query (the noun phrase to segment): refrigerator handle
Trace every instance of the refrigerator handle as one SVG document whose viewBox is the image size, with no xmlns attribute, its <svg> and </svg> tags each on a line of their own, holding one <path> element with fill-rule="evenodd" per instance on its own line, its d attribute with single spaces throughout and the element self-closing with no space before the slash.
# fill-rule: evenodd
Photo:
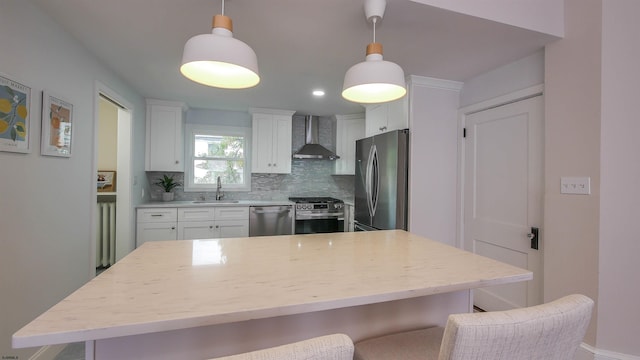
<svg viewBox="0 0 640 360">
<path fill-rule="evenodd" d="M 370 149 L 367 163 L 366 174 L 366 179 L 365 188 L 368 210 L 371 217 L 375 215 L 377 204 L 379 188 L 379 177 L 377 153 L 377 148 L 375 144 L 373 144 Z"/>
</svg>

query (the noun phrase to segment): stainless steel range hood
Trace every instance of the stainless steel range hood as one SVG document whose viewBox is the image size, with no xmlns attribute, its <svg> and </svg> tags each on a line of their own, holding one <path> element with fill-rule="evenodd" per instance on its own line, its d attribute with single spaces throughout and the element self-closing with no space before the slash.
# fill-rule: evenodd
<svg viewBox="0 0 640 360">
<path fill-rule="evenodd" d="M 335 160 L 340 158 L 339 156 L 324 147 L 318 143 L 319 124 L 319 120 L 318 116 L 307 115 L 305 118 L 306 141 L 304 146 L 297 152 L 293 156 L 294 159 L 318 159 Z"/>
</svg>

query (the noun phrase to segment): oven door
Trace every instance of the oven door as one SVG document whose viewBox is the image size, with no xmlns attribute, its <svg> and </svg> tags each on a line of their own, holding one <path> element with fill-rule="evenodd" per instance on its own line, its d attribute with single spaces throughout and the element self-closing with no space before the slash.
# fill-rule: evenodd
<svg viewBox="0 0 640 360">
<path fill-rule="evenodd" d="M 300 211 L 296 213 L 295 228 L 295 234 L 302 234 L 324 233 L 339 232 L 344 232 L 344 213 L 336 214 L 321 214 L 309 211 Z"/>
</svg>

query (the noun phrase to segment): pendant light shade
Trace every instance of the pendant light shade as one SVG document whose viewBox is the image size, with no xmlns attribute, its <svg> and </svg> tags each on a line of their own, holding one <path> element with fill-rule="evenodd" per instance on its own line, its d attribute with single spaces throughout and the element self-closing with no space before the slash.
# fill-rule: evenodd
<svg viewBox="0 0 640 360">
<path fill-rule="evenodd" d="M 196 35 L 187 41 L 184 48 L 182 63 L 180 70 L 183 75 L 194 82 L 209 86 L 227 89 L 240 89 L 252 87 L 258 84 L 260 80 L 256 54 L 247 44 L 233 37 L 231 19 L 223 15 L 215 15 L 213 19 L 213 28 L 211 34 Z"/>
<path fill-rule="evenodd" d="M 383 60 L 382 51 L 382 45 L 378 43 L 370 43 L 367 47 L 367 51 L 366 60 L 353 66 L 347 71 L 345 75 L 342 94 L 343 98 L 353 102 L 362 103 L 379 103 L 391 101 L 401 98 L 406 94 L 405 79 L 403 69 L 395 63 Z"/>
<path fill-rule="evenodd" d="M 366 18 L 373 23 L 373 42 L 367 46 L 365 61 L 352 66 L 346 73 L 344 79 L 342 95 L 345 99 L 353 102 L 366 104 L 387 102 L 402 98 L 406 93 L 406 89 L 404 73 L 401 67 L 395 63 L 383 60 L 383 56 L 382 45 L 375 40 L 375 33 L 377 21 L 382 19 L 386 5 L 386 0 L 365 0 L 364 8 Z"/>
</svg>

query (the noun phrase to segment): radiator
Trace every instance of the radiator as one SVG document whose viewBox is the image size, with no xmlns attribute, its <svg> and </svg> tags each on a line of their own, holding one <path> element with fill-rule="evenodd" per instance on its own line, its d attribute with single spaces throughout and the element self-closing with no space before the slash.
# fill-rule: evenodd
<svg viewBox="0 0 640 360">
<path fill-rule="evenodd" d="M 99 202 L 97 205 L 97 215 L 96 254 L 96 267 L 107 267 L 112 265 L 115 263 L 116 237 L 116 202 Z"/>
</svg>

